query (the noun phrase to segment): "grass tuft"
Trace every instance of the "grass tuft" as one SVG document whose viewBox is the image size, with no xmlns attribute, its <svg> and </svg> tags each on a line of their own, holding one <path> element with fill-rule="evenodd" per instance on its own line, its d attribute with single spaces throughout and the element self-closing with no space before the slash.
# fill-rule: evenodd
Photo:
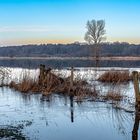
<svg viewBox="0 0 140 140">
<path fill-rule="evenodd" d="M 111 83 L 117 83 L 128 82 L 132 79 L 129 73 L 130 72 L 125 71 L 127 72 L 110 71 L 108 72 L 106 72 L 99 77 L 98 80 L 102 82 Z"/>
</svg>

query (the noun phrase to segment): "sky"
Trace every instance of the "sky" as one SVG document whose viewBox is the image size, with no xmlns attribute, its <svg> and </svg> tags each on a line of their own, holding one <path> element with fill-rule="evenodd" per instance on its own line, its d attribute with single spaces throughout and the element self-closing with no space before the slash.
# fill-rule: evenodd
<svg viewBox="0 0 140 140">
<path fill-rule="evenodd" d="M 106 24 L 105 30 L 106 28 L 106 33 L 107 41 L 112 42 L 120 41 L 121 42 L 127 42 L 131 43 L 140 44 L 140 0 L 0 0 L 0 46 L 18 45 L 25 44 L 44 44 L 51 43 L 71 43 L 77 41 L 82 42 L 84 41 L 84 37 L 86 30 L 86 25 L 87 21 L 93 19 L 97 20 L 104 19 Z"/>
</svg>

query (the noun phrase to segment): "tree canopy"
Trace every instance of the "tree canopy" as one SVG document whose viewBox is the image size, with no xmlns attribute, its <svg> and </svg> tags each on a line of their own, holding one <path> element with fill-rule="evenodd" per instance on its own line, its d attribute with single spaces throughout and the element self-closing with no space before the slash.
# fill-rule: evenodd
<svg viewBox="0 0 140 140">
<path fill-rule="evenodd" d="M 99 44 L 107 38 L 104 36 L 106 32 L 105 27 L 105 21 L 103 20 L 96 20 L 98 21 L 94 20 L 90 20 L 92 21 L 88 21 L 86 26 L 87 30 L 86 34 L 85 35 L 85 40 L 90 44 Z"/>
</svg>

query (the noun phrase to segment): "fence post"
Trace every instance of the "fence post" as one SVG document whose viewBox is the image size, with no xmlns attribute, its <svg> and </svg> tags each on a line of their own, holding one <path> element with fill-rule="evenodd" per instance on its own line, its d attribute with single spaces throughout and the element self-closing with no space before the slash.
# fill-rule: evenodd
<svg viewBox="0 0 140 140">
<path fill-rule="evenodd" d="M 40 68 L 39 80 L 38 84 L 39 82 L 39 85 L 41 85 L 44 78 L 45 66 L 46 65 L 42 65 L 41 63 Z"/>
<path fill-rule="evenodd" d="M 73 84 L 74 74 L 74 70 L 72 66 L 71 68 L 71 73 L 70 82 L 70 86 L 71 90 L 73 88 Z"/>
<path fill-rule="evenodd" d="M 132 72 L 133 76 L 134 88 L 135 92 L 135 96 L 136 104 L 135 102 L 136 106 L 139 106 L 140 108 L 140 98 L 139 85 L 139 73 L 136 71 L 134 71 Z"/>
</svg>

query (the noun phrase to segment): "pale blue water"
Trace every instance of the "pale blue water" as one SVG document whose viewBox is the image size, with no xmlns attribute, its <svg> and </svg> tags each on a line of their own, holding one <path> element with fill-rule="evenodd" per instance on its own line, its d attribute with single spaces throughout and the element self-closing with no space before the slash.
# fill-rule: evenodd
<svg viewBox="0 0 140 140">
<path fill-rule="evenodd" d="M 19 92 L 15 92 L 15 91 L 8 88 L 0 88 L 0 137 L 2 138 L 3 127 L 7 129 L 11 127 L 11 126 L 15 126 L 19 130 L 21 135 L 26 139 L 37 140 L 97 140 L 132 140 L 132 133 L 133 127 L 135 120 L 135 114 L 133 113 L 126 112 L 123 110 L 113 108 L 111 104 L 104 103 L 100 102 L 89 102 L 87 101 L 80 103 L 75 102 L 75 99 L 54 94 L 52 97 L 48 98 L 44 97 L 40 94 L 30 95 L 23 94 Z M 20 124 L 22 128 L 18 127 Z M 140 131 L 138 131 L 139 136 L 140 135 Z M 8 137 L 7 139 L 13 139 Z M 17 139 L 22 139 L 21 137 Z"/>
</svg>

